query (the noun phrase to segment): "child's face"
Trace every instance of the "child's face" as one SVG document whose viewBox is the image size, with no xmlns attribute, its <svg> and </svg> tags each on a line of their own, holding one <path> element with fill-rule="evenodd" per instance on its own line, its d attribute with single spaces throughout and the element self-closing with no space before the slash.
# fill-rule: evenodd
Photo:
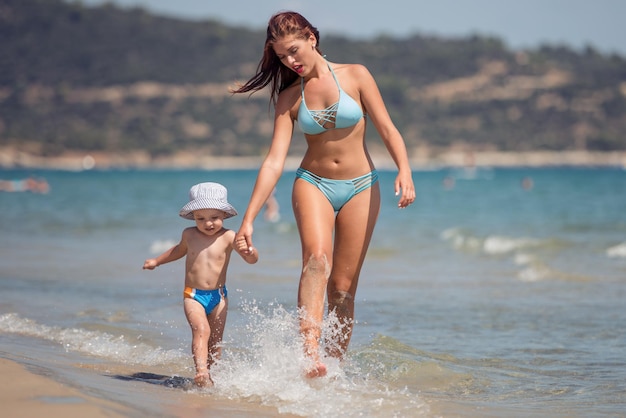
<svg viewBox="0 0 626 418">
<path fill-rule="evenodd" d="M 215 209 L 200 209 L 193 212 L 194 219 L 197 227 L 199 231 L 206 235 L 210 236 L 215 234 L 219 232 L 223 227 L 223 221 L 225 217 L 225 213 L 223 211 Z"/>
</svg>

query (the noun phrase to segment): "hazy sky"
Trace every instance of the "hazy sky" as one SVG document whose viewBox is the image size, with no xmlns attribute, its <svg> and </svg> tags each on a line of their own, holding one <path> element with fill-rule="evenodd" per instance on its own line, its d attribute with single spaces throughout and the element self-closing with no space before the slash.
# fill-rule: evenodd
<svg viewBox="0 0 626 418">
<path fill-rule="evenodd" d="M 589 44 L 602 52 L 616 52 L 626 57 L 626 0 L 382 0 L 378 1 L 356 0 L 194 0 L 111 0 L 116 4 L 123 7 L 138 5 L 157 14 L 170 15 L 190 19 L 218 19 L 228 24 L 241 24 L 254 29 L 264 29 L 270 16 L 279 10 L 294 10 L 300 12 L 320 30 L 322 38 L 329 33 L 344 35 L 353 38 L 371 37 L 382 33 L 400 37 L 416 33 L 435 35 L 443 37 L 456 37 L 476 34 L 497 36 L 512 48 L 536 47 L 541 44 L 566 45 L 579 50 Z M 82 0 L 83 5 L 100 4 L 106 0 Z"/>
</svg>

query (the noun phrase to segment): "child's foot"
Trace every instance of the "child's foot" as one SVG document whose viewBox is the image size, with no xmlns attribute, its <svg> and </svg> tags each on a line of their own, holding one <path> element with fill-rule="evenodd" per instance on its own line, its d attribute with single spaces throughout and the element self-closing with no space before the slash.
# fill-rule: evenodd
<svg viewBox="0 0 626 418">
<path fill-rule="evenodd" d="M 210 387 L 214 384 L 208 372 L 199 372 L 201 373 L 197 373 L 194 379 L 194 383 L 199 387 Z"/>
<path fill-rule="evenodd" d="M 314 365 L 310 368 L 305 369 L 305 374 L 307 378 L 313 378 L 322 377 L 326 375 L 327 373 L 327 369 L 325 365 L 319 361 L 316 361 Z"/>
</svg>

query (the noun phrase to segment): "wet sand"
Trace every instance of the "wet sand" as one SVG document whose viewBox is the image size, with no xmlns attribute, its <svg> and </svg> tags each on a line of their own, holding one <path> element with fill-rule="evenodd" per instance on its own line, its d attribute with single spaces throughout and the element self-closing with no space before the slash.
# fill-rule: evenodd
<svg viewBox="0 0 626 418">
<path fill-rule="evenodd" d="M 77 363 L 65 374 L 35 363 L 41 362 L 28 358 L 11 360 L 0 356 L 0 403 L 3 407 L 0 415 L 14 418 L 44 416 L 48 418 L 122 418 L 142 418 L 146 416 L 169 418 L 188 418 L 214 416 L 228 416 L 236 418 L 251 417 L 272 417 L 280 414 L 277 410 L 249 400 L 233 400 L 212 396 L 211 390 L 196 389 L 184 378 L 155 373 L 149 370 L 141 371 L 107 365 Z M 287 413 L 280 413 L 284 418 L 295 417 Z"/>
<path fill-rule="evenodd" d="M 127 417 L 133 415 L 132 411 L 123 405 L 89 396 L 69 386 L 60 383 L 40 373 L 45 373 L 45 369 L 37 370 L 33 365 L 33 371 L 22 365 L 6 359 L 0 358 L 0 373 L 3 377 L 0 381 L 0 402 L 2 406 L 2 415 L 9 417 L 26 417 L 45 416 L 49 418 L 57 418 L 89 417 L 93 418 L 106 417 Z"/>
</svg>

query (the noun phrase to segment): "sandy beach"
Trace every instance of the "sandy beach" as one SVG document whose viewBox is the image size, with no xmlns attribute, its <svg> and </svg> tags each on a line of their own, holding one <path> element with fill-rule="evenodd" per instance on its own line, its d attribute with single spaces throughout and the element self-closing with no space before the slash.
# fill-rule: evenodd
<svg viewBox="0 0 626 418">
<path fill-rule="evenodd" d="M 34 366 L 28 367 L 0 357 L 0 374 L 4 377 L 0 381 L 0 401 L 3 406 L 3 416 L 12 417 L 27 417 L 46 416 L 50 418 L 61 417 L 65 418 L 82 417 L 100 418 L 98 417 L 127 417 L 132 415 L 130 410 L 122 405 L 89 396 L 69 386 L 58 382 L 46 375 L 46 370 Z"/>
<path fill-rule="evenodd" d="M 63 376 L 56 370 L 40 365 L 46 363 L 25 358 L 23 364 L 21 359 L 11 360 L 0 356 L 0 373 L 3 377 L 0 386 L 0 401 L 3 406 L 2 416 L 14 418 L 27 418 L 43 416 L 50 418 L 138 418 L 149 416 L 184 418 L 214 416 L 249 417 L 269 417 L 276 416 L 278 410 L 251 402 L 230 400 L 212 396 L 211 389 L 203 390 L 185 386 L 186 379 L 176 378 L 158 373 L 144 372 L 131 372 L 127 369 L 93 364 L 79 365 L 69 372 L 74 378 Z M 288 413 L 280 413 L 287 418 L 295 416 Z"/>
</svg>

